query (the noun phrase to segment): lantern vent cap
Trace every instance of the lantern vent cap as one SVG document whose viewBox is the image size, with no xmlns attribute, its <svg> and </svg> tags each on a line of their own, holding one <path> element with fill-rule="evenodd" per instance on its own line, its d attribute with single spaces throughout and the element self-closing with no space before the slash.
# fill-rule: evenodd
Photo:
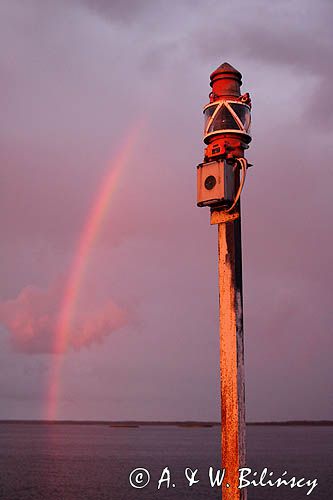
<svg viewBox="0 0 333 500">
<path fill-rule="evenodd" d="M 242 74 L 231 65 L 229 63 L 225 62 L 224 61 L 210 76 L 211 84 L 212 86 L 213 80 L 220 78 L 233 78 L 237 80 L 239 80 L 240 85 L 241 84 Z"/>
</svg>

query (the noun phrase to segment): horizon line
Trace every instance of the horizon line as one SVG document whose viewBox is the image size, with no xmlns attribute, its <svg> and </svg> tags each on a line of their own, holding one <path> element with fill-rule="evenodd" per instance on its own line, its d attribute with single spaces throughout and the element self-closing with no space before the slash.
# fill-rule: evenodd
<svg viewBox="0 0 333 500">
<path fill-rule="evenodd" d="M 126 425 L 146 426 L 150 425 L 169 426 L 175 425 L 188 426 L 217 426 L 222 424 L 218 421 L 179 420 L 99 420 L 59 419 L 54 420 L 46 419 L 0 419 L 0 424 L 35 424 L 58 425 L 113 425 L 117 426 Z M 256 425 L 289 426 L 296 425 L 329 426 L 333 426 L 333 420 L 286 420 L 282 421 L 252 421 L 246 422 L 246 425 Z"/>
</svg>

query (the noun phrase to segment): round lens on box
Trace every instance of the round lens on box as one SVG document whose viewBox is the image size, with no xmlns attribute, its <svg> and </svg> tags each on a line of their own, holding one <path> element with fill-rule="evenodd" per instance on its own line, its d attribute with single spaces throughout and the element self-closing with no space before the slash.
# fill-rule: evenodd
<svg viewBox="0 0 333 500">
<path fill-rule="evenodd" d="M 205 183 L 204 184 L 206 189 L 209 190 L 213 189 L 215 187 L 216 183 L 216 178 L 214 176 L 210 175 L 205 179 Z"/>
</svg>

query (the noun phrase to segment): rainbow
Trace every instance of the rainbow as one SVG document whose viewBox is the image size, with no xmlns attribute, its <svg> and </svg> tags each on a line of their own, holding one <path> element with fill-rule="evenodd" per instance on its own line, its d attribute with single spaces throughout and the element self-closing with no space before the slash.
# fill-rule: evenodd
<svg viewBox="0 0 333 500">
<path fill-rule="evenodd" d="M 57 408 L 59 397 L 61 368 L 63 361 L 63 356 L 68 346 L 70 334 L 70 329 L 80 291 L 83 283 L 91 250 L 99 234 L 109 208 L 111 200 L 121 173 L 130 160 L 142 129 L 142 124 L 138 123 L 131 128 L 117 154 L 112 160 L 106 174 L 101 183 L 99 189 L 83 226 L 65 288 L 56 327 L 53 349 L 54 354 L 50 374 L 50 378 L 47 393 L 46 420 L 54 420 L 57 416 Z"/>
</svg>

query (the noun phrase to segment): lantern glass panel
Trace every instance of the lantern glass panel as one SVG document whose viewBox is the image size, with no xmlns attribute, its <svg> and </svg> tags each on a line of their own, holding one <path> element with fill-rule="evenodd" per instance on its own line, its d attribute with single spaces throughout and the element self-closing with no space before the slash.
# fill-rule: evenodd
<svg viewBox="0 0 333 500">
<path fill-rule="evenodd" d="M 248 107 L 240 103 L 229 103 L 231 107 L 235 112 L 241 121 L 243 125 L 246 132 L 248 132 L 250 127 L 251 116 L 250 111 Z"/>
<path fill-rule="evenodd" d="M 212 122 L 206 133 L 209 133 L 221 130 L 241 130 L 229 110 L 223 105 L 222 105 L 220 109 L 217 113 Z"/>
<path fill-rule="evenodd" d="M 207 127 L 208 123 L 210 120 L 218 105 L 219 104 L 215 104 L 206 108 L 204 111 L 204 131 L 206 132 Z"/>
</svg>

